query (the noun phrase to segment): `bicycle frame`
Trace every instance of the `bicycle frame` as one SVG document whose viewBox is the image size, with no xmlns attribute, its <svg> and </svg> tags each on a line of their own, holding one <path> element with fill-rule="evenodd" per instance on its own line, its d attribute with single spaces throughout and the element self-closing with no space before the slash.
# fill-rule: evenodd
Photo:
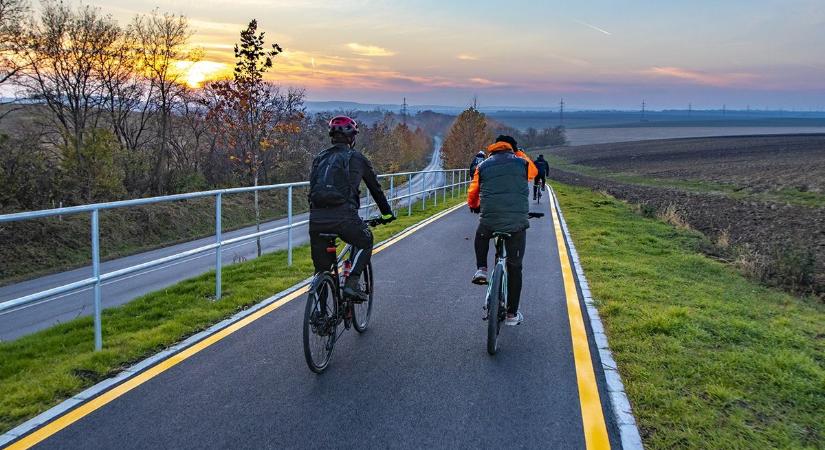
<svg viewBox="0 0 825 450">
<path fill-rule="evenodd" d="M 505 246 L 506 239 L 502 236 L 495 236 L 495 244 L 496 252 L 495 261 L 496 268 L 500 268 L 502 272 L 502 283 L 501 287 L 503 296 L 503 305 L 505 312 L 508 304 L 507 290 L 508 284 L 508 275 L 506 263 L 507 259 L 506 244 Z M 488 283 L 488 298 L 490 294 L 489 290 L 492 289 L 493 283 Z"/>
</svg>

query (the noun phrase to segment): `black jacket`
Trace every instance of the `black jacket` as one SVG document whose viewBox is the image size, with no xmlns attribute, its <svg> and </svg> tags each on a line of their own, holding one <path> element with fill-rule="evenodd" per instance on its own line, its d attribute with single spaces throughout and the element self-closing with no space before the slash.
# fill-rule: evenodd
<svg viewBox="0 0 825 450">
<path fill-rule="evenodd" d="M 349 177 L 352 195 L 347 203 L 333 208 L 315 208 L 310 204 L 310 222 L 335 222 L 359 217 L 358 213 L 361 196 L 360 185 L 363 181 L 382 214 L 391 214 L 392 210 L 381 187 L 376 174 L 369 160 L 362 154 L 356 150 L 352 150 L 344 144 L 337 144 L 330 150 L 335 151 L 353 151 L 349 163 Z M 319 163 L 318 156 L 313 162 L 310 180 L 315 180 L 314 173 Z"/>
<path fill-rule="evenodd" d="M 546 176 L 549 172 L 549 168 L 550 168 L 548 163 L 545 159 L 540 157 L 534 161 L 534 163 L 539 173 L 538 177 L 546 177 Z"/>
<path fill-rule="evenodd" d="M 469 176 L 471 177 L 473 176 L 478 165 L 485 160 L 485 158 L 481 156 L 476 155 L 473 159 L 469 167 Z"/>
</svg>

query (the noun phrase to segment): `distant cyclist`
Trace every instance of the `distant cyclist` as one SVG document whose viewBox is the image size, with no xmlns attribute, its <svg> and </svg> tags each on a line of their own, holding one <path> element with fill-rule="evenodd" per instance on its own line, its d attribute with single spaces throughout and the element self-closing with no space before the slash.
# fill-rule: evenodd
<svg viewBox="0 0 825 450">
<path fill-rule="evenodd" d="M 357 123 L 349 117 L 338 116 L 329 121 L 329 134 L 333 145 L 316 156 L 312 165 L 309 194 L 310 208 L 309 231 L 312 258 L 316 274 L 327 270 L 334 261 L 335 254 L 326 252 L 328 240 L 319 235 L 325 233 L 334 233 L 357 249 L 351 271 L 343 290 L 345 296 L 359 300 L 368 300 L 368 295 L 358 285 L 361 273 L 371 257 L 373 245 L 373 236 L 368 226 L 359 216 L 360 200 L 360 184 L 362 179 L 386 221 L 395 217 L 382 189 L 370 161 L 353 147 L 358 130 Z"/>
<path fill-rule="evenodd" d="M 481 149 L 474 157 L 469 167 L 469 176 L 471 177 L 473 176 L 478 165 L 485 160 L 486 156 L 485 152 Z"/>
<path fill-rule="evenodd" d="M 519 309 L 520 296 L 522 281 L 522 261 L 526 245 L 526 230 L 529 226 L 528 222 L 529 202 L 529 188 L 527 182 L 537 176 L 538 170 L 531 160 L 522 152 L 517 150 L 517 142 L 511 137 L 502 135 L 487 149 L 491 155 L 478 166 L 468 192 L 468 205 L 473 213 L 480 213 L 480 219 L 475 238 L 475 249 L 477 270 L 471 281 L 476 284 L 487 284 L 487 258 L 490 246 L 489 242 L 494 232 L 506 232 L 511 235 L 506 241 L 508 280 L 508 309 L 505 325 L 517 325 L 522 322 L 523 316 Z"/>
<path fill-rule="evenodd" d="M 546 181 L 546 177 L 549 172 L 549 165 L 541 153 L 534 162 L 534 163 L 538 171 L 538 173 L 534 180 L 533 193 L 533 200 L 537 199 L 539 189 L 544 192 L 544 188 Z"/>
</svg>

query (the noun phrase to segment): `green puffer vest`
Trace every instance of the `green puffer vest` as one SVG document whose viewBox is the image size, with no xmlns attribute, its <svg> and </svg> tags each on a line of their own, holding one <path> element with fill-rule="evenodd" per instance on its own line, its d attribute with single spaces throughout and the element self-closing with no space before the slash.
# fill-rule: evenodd
<svg viewBox="0 0 825 450">
<path fill-rule="evenodd" d="M 529 188 L 527 184 L 528 162 L 510 152 L 495 152 L 487 159 L 478 166 L 480 189 L 480 223 L 495 231 L 512 232 L 522 231 L 529 227 L 528 219 L 529 205 Z"/>
</svg>

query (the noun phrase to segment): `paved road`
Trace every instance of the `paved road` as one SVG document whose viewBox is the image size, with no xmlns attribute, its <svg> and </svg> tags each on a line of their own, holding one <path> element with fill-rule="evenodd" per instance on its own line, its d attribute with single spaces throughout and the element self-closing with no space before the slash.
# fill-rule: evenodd
<svg viewBox="0 0 825 450">
<path fill-rule="evenodd" d="M 330 368 L 320 377 L 310 372 L 303 361 L 301 334 L 304 296 L 292 301 L 117 398 L 42 442 L 40 447 L 62 449 L 113 448 L 421 448 L 584 448 L 585 444 L 574 359 L 560 267 L 551 218 L 532 221 L 524 263 L 525 277 L 522 305 L 526 318 L 522 326 L 504 328 L 500 353 L 492 358 L 485 351 L 486 324 L 480 319 L 484 289 L 468 282 L 474 268 L 471 244 L 477 218 L 462 207 L 374 256 L 377 300 L 370 328 L 363 336 L 349 331 L 338 343 Z M 613 424 L 606 424 L 614 448 L 618 448 Z M 609 408 L 602 407 L 609 422 Z"/>
<path fill-rule="evenodd" d="M 122 305 L 140 296 L 163 288 L 214 269 L 215 251 L 209 251 L 191 257 L 108 281 L 102 286 L 102 302 L 104 308 Z M 52 297 L 33 305 L 23 307 L 0 314 L 0 340 L 10 340 L 64 322 L 93 313 L 93 302 L 92 287 Z M 0 288 L 0 302 L 19 298 L 33 293 L 78 281 L 92 276 L 92 270 L 91 266 L 46 276 Z M 214 243 L 214 237 L 202 239 L 104 262 L 101 269 L 104 273 L 128 267 Z M 255 240 L 222 247 L 222 263 L 227 265 L 237 261 L 252 259 L 257 255 Z M 444 185 L 446 179 L 443 174 L 426 174 L 415 176 L 412 181 L 413 192 Z M 287 248 L 287 231 L 262 237 L 263 252 L 270 252 Z M 440 151 L 441 139 L 435 138 L 435 149 L 430 162 L 424 170 L 439 170 L 442 166 Z M 304 244 L 308 239 L 307 226 L 293 228 L 294 245 Z M 224 233 L 222 238 L 227 239 L 256 232 L 254 226 Z M 271 229 L 287 225 L 287 218 L 262 224 L 262 230 Z M 308 219 L 307 214 L 294 216 L 295 223 Z M 399 195 L 407 194 L 405 181 L 399 188 Z M 406 206 L 406 201 L 399 201 L 399 208 Z"/>
</svg>

